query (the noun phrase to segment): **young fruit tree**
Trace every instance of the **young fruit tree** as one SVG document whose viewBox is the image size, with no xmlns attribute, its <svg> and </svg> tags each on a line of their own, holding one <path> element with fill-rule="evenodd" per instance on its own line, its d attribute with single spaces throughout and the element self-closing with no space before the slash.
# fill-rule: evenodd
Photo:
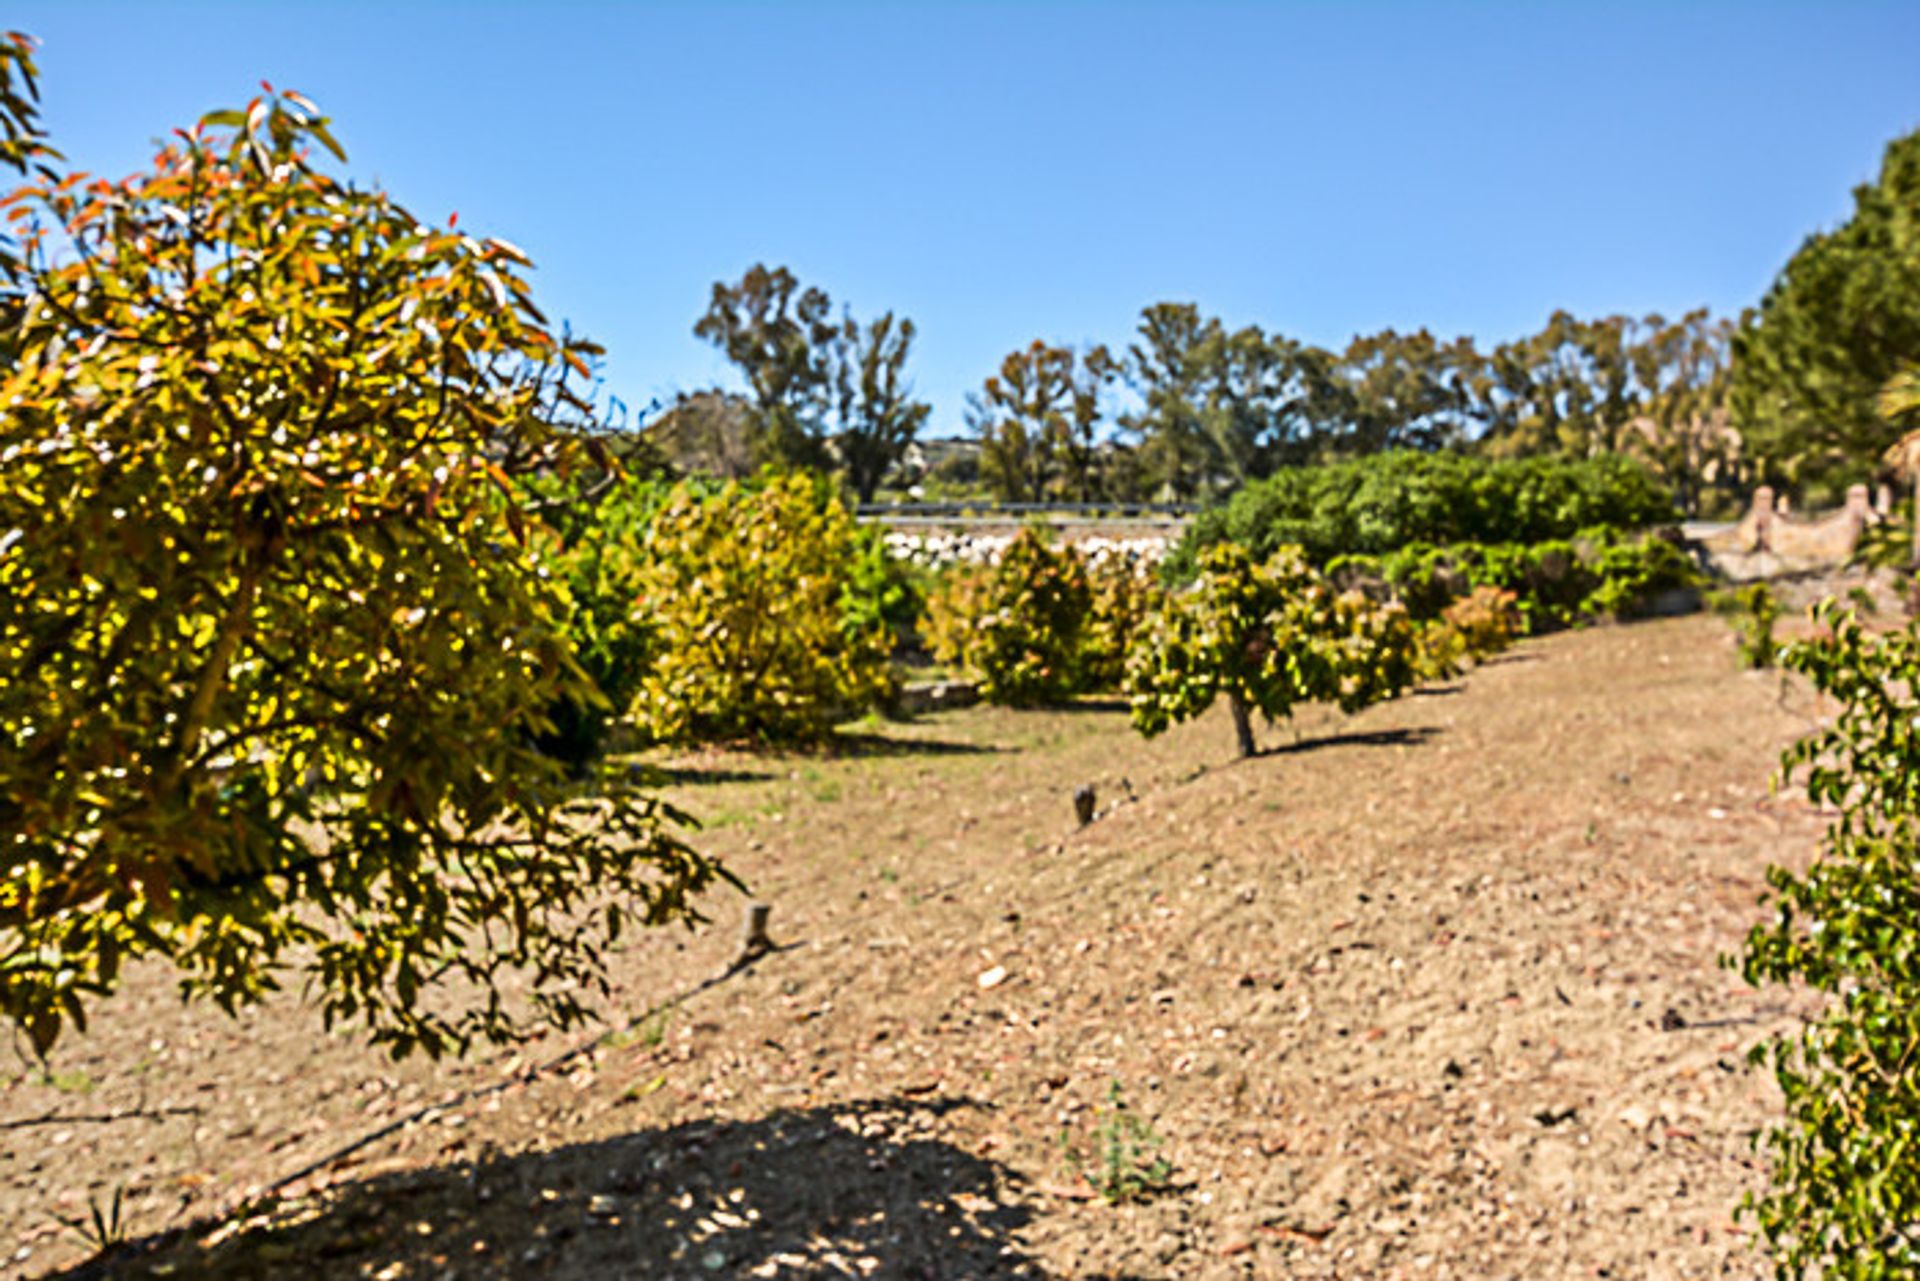
<svg viewBox="0 0 1920 1281">
<path fill-rule="evenodd" d="M 1241 757 L 1257 752 L 1251 717 L 1256 710 L 1270 721 L 1288 717 L 1296 703 L 1332 702 L 1348 713 L 1398 695 L 1413 682 L 1416 645 L 1411 620 L 1397 604 L 1377 604 L 1358 592 L 1336 593 L 1311 567 L 1296 548 L 1283 547 L 1264 563 L 1256 563 L 1243 547 L 1231 543 L 1212 546 L 1201 554 L 1197 578 L 1189 588 L 1169 594 L 1150 621 L 1130 657 L 1126 684 L 1134 727 L 1149 737 L 1205 712 L 1219 696 L 1228 699 Z"/>
<path fill-rule="evenodd" d="M 6 303 L 17 318 L 0 394 L 0 1010 L 42 1054 L 141 958 L 177 966 L 183 989 L 233 1011 L 299 971 L 330 1022 L 353 1019 L 396 1055 L 514 1037 L 535 1020 L 572 1025 L 605 987 L 603 953 L 627 926 L 695 920 L 694 894 L 725 873 L 678 839 L 679 816 L 615 778 L 584 787 L 532 746 L 556 702 L 597 697 L 563 639 L 570 601 L 529 545 L 521 478 L 568 469 L 587 445 L 554 422 L 586 416 L 584 349 L 548 332 L 509 244 L 427 227 L 383 193 L 344 185 L 315 162 L 314 147 L 341 154 L 312 103 L 271 89 L 242 111 L 216 112 L 160 147 L 150 170 L 116 182 L 36 171 L 2 202 L 12 235 Z"/>
<path fill-rule="evenodd" d="M 884 703 L 891 692 L 890 634 L 882 618 L 855 600 L 861 551 L 859 528 L 844 503 L 802 473 L 787 473 L 751 489 L 731 482 L 710 493 L 685 483 L 673 490 L 637 542 L 634 584 L 643 605 L 650 657 L 633 699 L 633 719 L 642 732 L 659 741 L 754 739 L 769 741 L 820 741 L 838 723 Z"/>
<path fill-rule="evenodd" d="M 1065 703 L 1084 687 L 1084 639 L 1094 598 L 1086 562 L 1072 547 L 1053 548 L 1038 529 L 1023 528 L 991 566 L 955 572 L 928 603 L 928 634 L 936 658 L 965 665 L 978 678 L 983 699 L 1016 708 Z"/>
<path fill-rule="evenodd" d="M 1781 651 L 1782 666 L 1803 676 L 1838 708 L 1826 727 L 1795 744 L 1783 756 L 1783 774 L 1803 772 L 1808 798 L 1834 814 L 1817 857 L 1803 873 L 1773 866 L 1767 876 L 1776 896 L 1774 918 L 1751 931 L 1739 964 L 1750 983 L 1801 983 L 1827 997 L 1820 1015 L 1755 1047 L 1752 1059 L 1770 1064 L 1785 1101 L 1785 1117 L 1763 1139 L 1773 1159 L 1771 1189 L 1748 1204 L 1773 1252 L 1776 1275 L 1869 1279 L 1911 1277 L 1920 1271 L 1920 1072 L 1915 1071 L 1920 1039 L 1920 886 L 1914 871 L 1920 818 L 1920 631 L 1869 633 L 1851 613 L 1829 600 L 1816 611 L 1817 634 Z"/>
</svg>

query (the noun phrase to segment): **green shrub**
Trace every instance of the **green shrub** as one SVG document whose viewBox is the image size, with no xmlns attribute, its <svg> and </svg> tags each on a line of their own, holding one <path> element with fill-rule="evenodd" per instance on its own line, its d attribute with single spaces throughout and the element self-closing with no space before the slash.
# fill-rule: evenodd
<svg viewBox="0 0 1920 1281">
<path fill-rule="evenodd" d="M 917 645 L 917 624 L 924 614 L 927 594 L 922 575 L 889 553 L 883 531 L 875 525 L 856 525 L 849 580 L 842 598 L 843 626 L 855 635 L 878 629 L 883 630 L 893 652 Z"/>
<path fill-rule="evenodd" d="M 859 533 L 846 507 L 808 478 L 794 474 L 764 480 L 751 487 L 732 483 L 707 492 L 679 485 L 648 523 L 637 558 L 635 616 L 644 620 L 648 638 L 647 660 L 633 708 L 634 723 L 648 736 L 664 741 L 752 738 L 771 741 L 820 739 L 834 723 L 883 703 L 890 694 L 889 639 L 880 610 L 849 609 L 861 554 Z"/>
<path fill-rule="evenodd" d="M 1063 701 L 1084 688 L 1082 644 L 1092 604 L 1092 589 L 1085 561 L 1070 549 L 1052 549 L 1038 531 L 1023 529 L 990 569 L 956 571 L 928 602 L 928 639 L 937 658 L 963 665 L 978 676 L 983 699 L 1011 706 L 1032 706 Z"/>
<path fill-rule="evenodd" d="M 580 774 L 606 753 L 616 725 L 637 696 L 648 661 L 650 642 L 648 629 L 633 607 L 639 592 L 639 551 L 652 517 L 674 492 L 674 482 L 656 475 L 626 474 L 600 480 L 576 493 L 549 482 L 536 487 L 552 538 L 547 558 L 566 586 L 572 607 L 567 616 L 567 633 L 577 661 L 594 683 L 599 696 L 586 692 L 562 696 L 548 708 L 549 729 L 533 737 L 535 747 Z"/>
<path fill-rule="evenodd" d="M 1774 624 L 1780 623 L 1780 600 L 1764 582 L 1750 582 L 1746 586 L 1725 592 L 1713 592 L 1713 609 L 1734 623 L 1734 653 L 1740 657 L 1740 667 L 1761 670 L 1775 664 L 1780 646 L 1774 639 Z"/>
<path fill-rule="evenodd" d="M 1815 611 L 1824 634 L 1786 647 L 1781 662 L 1839 705 L 1832 724 L 1792 746 L 1782 758 L 1783 779 L 1804 770 L 1808 799 L 1837 810 L 1815 861 L 1803 876 L 1775 866 L 1767 874 L 1776 896 L 1774 920 L 1752 929 L 1738 964 L 1749 983 L 1801 983 L 1829 997 L 1820 1016 L 1755 1048 L 1752 1060 L 1770 1065 L 1784 1096 L 1785 1118 L 1763 1138 L 1773 1160 L 1770 1190 L 1746 1203 L 1773 1251 L 1776 1275 L 1869 1279 L 1915 1276 L 1920 1269 L 1920 1072 L 1915 1069 L 1920 1033 L 1920 881 L 1914 871 L 1920 839 L 1920 706 L 1920 633 L 1911 628 L 1877 637 L 1865 631 L 1852 613 L 1829 601 Z"/>
<path fill-rule="evenodd" d="M 1417 544 L 1497 543 L 1531 544 L 1570 537 L 1593 526 L 1636 528 L 1677 520 L 1674 502 L 1642 464 L 1619 456 L 1578 459 L 1548 456 L 1503 461 L 1447 452 L 1430 454 L 1401 451 L 1328 465 L 1289 468 L 1244 487 L 1223 506 L 1200 514 L 1168 559 L 1165 571 L 1174 582 L 1195 572 L 1199 548 L 1223 541 L 1240 543 L 1261 559 L 1285 544 L 1299 547 L 1311 563 L 1322 566 L 1341 554 L 1383 555 Z"/>
<path fill-rule="evenodd" d="M 1222 544 L 1202 551 L 1198 576 L 1188 588 L 1169 594 L 1153 615 L 1129 659 L 1126 685 L 1134 727 L 1149 737 L 1203 713 L 1220 696 L 1229 701 L 1241 756 L 1255 753 L 1250 714 L 1256 710 L 1270 720 L 1286 717 L 1297 703 L 1324 700 L 1350 712 L 1401 693 L 1414 679 L 1415 635 L 1406 611 L 1397 604 L 1378 605 L 1359 591 L 1336 593 L 1294 548 L 1283 548 L 1261 564 L 1235 544 Z"/>
<path fill-rule="evenodd" d="M 1631 618 L 1643 614 L 1662 594 L 1691 586 L 1697 577 L 1692 562 L 1677 546 L 1667 540 L 1651 534 L 1632 543 L 1616 543 L 1599 549 L 1592 565 L 1599 581 L 1581 604 L 1582 614 Z"/>
<path fill-rule="evenodd" d="M 1091 592 L 1089 615 L 1083 631 L 1081 659 L 1084 688 L 1092 690 L 1117 690 L 1124 684 L 1127 656 L 1162 594 L 1151 571 L 1116 556 L 1088 568 Z"/>
<path fill-rule="evenodd" d="M 1698 578 L 1691 561 L 1672 543 L 1655 533 L 1627 540 L 1610 530 L 1596 528 L 1570 540 L 1556 539 L 1533 544 L 1461 544 L 1437 548 L 1418 543 L 1377 558 L 1379 579 L 1418 621 L 1437 620 L 1454 601 L 1482 586 L 1513 592 L 1514 607 L 1529 633 L 1568 626 L 1596 616 L 1631 617 L 1644 611 L 1662 592 L 1693 585 Z M 1333 563 L 1349 576 L 1362 561 L 1346 556 Z"/>
<path fill-rule="evenodd" d="M 1521 623 L 1513 591 L 1483 584 L 1447 606 L 1440 617 L 1422 626 L 1418 633 L 1416 669 L 1421 679 L 1441 679 L 1455 675 L 1469 662 L 1480 662 L 1509 647 L 1520 632 Z"/>
<path fill-rule="evenodd" d="M 1906 571 L 1914 566 L 1914 509 L 1911 497 L 1897 502 L 1887 519 L 1867 524 L 1849 557 L 1849 564 L 1870 568 Z"/>
</svg>

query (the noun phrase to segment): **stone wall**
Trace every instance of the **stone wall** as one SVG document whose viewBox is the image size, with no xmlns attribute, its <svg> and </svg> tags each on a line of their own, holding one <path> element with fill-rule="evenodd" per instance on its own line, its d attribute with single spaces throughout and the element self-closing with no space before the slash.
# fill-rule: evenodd
<svg viewBox="0 0 1920 1281">
<path fill-rule="evenodd" d="M 1848 560 L 1866 527 L 1885 518 L 1871 506 L 1866 485 L 1850 487 L 1845 507 L 1819 516 L 1800 517 L 1786 510 L 1770 486 L 1756 489 L 1749 512 L 1732 528 L 1699 540 L 1699 545 L 1713 566 L 1728 577 L 1740 581 L 1840 566 Z"/>
</svg>

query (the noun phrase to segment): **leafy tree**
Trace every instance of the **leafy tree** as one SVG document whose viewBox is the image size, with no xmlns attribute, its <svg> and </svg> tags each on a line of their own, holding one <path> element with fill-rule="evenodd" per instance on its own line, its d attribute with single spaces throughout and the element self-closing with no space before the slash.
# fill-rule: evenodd
<svg viewBox="0 0 1920 1281">
<path fill-rule="evenodd" d="M 1194 304 L 1159 303 L 1143 309 L 1136 342 L 1129 349 L 1128 373 L 1141 397 L 1142 409 L 1122 419 L 1120 425 L 1134 437 L 1144 480 L 1165 496 L 1186 498 L 1202 492 L 1213 473 L 1213 460 L 1201 414 L 1201 349 L 1218 339 L 1220 321 L 1202 316 Z"/>
<path fill-rule="evenodd" d="M 969 426 L 981 439 L 980 475 L 997 499 L 1008 502 L 1031 502 L 1055 499 L 1090 501 L 1096 497 L 1095 438 L 1102 411 L 1102 390 L 1113 378 L 1114 364 L 1105 347 L 1096 347 L 1084 354 L 1036 340 L 1027 347 L 1009 354 L 969 403 Z"/>
<path fill-rule="evenodd" d="M 677 394 L 672 404 L 647 424 L 640 434 L 663 460 L 678 472 L 744 481 L 772 462 L 759 428 L 754 402 L 745 397 L 713 389 Z"/>
<path fill-rule="evenodd" d="M 1748 1203 L 1773 1252 L 1777 1275 L 1875 1279 L 1913 1276 L 1920 1268 L 1920 1166 L 1912 1151 L 1920 1125 L 1920 1074 L 1914 1071 L 1915 1046 L 1920 1046 L 1920 938 L 1912 928 L 1920 907 L 1913 852 L 1920 839 L 1920 741 L 1912 731 L 1920 712 L 1920 635 L 1911 629 L 1879 635 L 1868 632 L 1851 613 L 1829 601 L 1817 610 L 1818 635 L 1786 647 L 1781 660 L 1840 708 L 1830 725 L 1795 744 L 1782 758 L 1783 775 L 1803 772 L 1809 799 L 1836 812 L 1816 860 L 1802 875 L 1777 866 L 1767 872 L 1777 897 L 1775 918 L 1751 931 L 1739 964 L 1749 983 L 1803 983 L 1829 998 L 1819 1017 L 1754 1049 L 1755 1062 L 1770 1063 L 1785 1100 L 1785 1118 L 1764 1137 L 1773 1160 L 1771 1189 Z"/>
<path fill-rule="evenodd" d="M 848 315 L 830 349 L 831 381 L 838 422 L 831 441 L 832 453 L 861 501 L 870 502 L 886 474 L 898 463 L 928 417 L 931 406 L 911 399 L 911 390 L 903 378 L 903 370 L 916 330 L 910 318 L 897 321 L 890 311 L 864 326 Z"/>
<path fill-rule="evenodd" d="M 1127 374 L 1141 398 L 1141 409 L 1121 420 L 1121 426 L 1135 439 L 1146 483 L 1169 495 L 1188 499 L 1265 476 L 1280 465 L 1307 461 L 1330 441 L 1344 407 L 1335 382 L 1335 360 L 1328 352 L 1247 326 L 1230 332 L 1217 318 L 1203 317 L 1194 305 L 1161 303 L 1143 310 L 1138 341 L 1130 348 Z"/>
<path fill-rule="evenodd" d="M 662 469 L 644 471 L 630 463 L 625 470 L 570 486 L 559 478 L 543 478 L 540 513 L 553 536 L 545 557 L 566 584 L 572 607 L 567 617 L 567 633 L 580 666 L 593 681 L 595 697 L 561 697 L 548 711 L 553 727 L 536 735 L 535 745 L 579 774 L 596 765 L 614 740 L 615 731 L 637 693 L 652 656 L 652 632 L 634 608 L 640 589 L 638 553 L 652 519 L 674 489 L 671 474 Z"/>
<path fill-rule="evenodd" d="M 1021 707 L 1061 702 L 1080 691 L 1085 674 L 1083 644 L 1094 597 L 1085 561 L 1070 548 L 1052 548 L 1038 531 L 1027 527 L 1012 541 L 993 565 L 954 574 L 929 601 L 929 637 L 937 658 L 965 665 L 979 677 L 982 696 L 992 702 Z"/>
<path fill-rule="evenodd" d="M 1469 386 L 1479 361 L 1470 338 L 1442 345 L 1425 329 L 1404 336 L 1389 329 L 1370 336 L 1356 337 L 1339 359 L 1333 375 L 1333 403 L 1320 414 L 1342 453 L 1365 454 L 1400 448 L 1433 449 L 1464 443 L 1468 433 Z"/>
<path fill-rule="evenodd" d="M 1229 701 L 1240 756 L 1256 754 L 1251 717 L 1256 710 L 1270 721 L 1285 718 L 1298 703 L 1325 700 L 1350 712 L 1400 694 L 1414 679 L 1415 633 L 1404 609 L 1396 604 L 1377 605 L 1358 592 L 1336 593 L 1295 548 L 1282 548 L 1261 564 L 1239 545 L 1221 543 L 1201 553 L 1197 578 L 1187 589 L 1169 595 L 1149 623 L 1128 664 L 1127 683 L 1132 722 L 1143 735 L 1152 736 L 1205 712 L 1218 697 Z"/>
<path fill-rule="evenodd" d="M 642 732 L 666 741 L 727 739 L 804 740 L 823 738 L 835 723 L 883 702 L 890 689 L 889 634 L 881 611 L 855 607 L 856 575 L 861 546 L 853 518 L 833 494 L 802 475 L 789 473 L 752 488 L 730 483 L 710 491 L 682 483 L 648 522 L 634 578 L 634 607 L 645 620 L 651 647 L 632 713 Z"/>
<path fill-rule="evenodd" d="M 1877 181 L 1855 188 L 1853 215 L 1837 229 L 1809 236 L 1776 278 L 1757 310 L 1748 314 L 1734 339 L 1731 402 L 1735 422 L 1766 474 L 1796 484 L 1813 484 L 1831 490 L 1868 476 L 1900 431 L 1876 412 L 1876 399 L 1890 378 L 1920 350 L 1920 130 L 1889 143 Z"/>
<path fill-rule="evenodd" d="M 1659 478 L 1673 490 L 1681 511 L 1692 516 L 1700 511 L 1704 488 L 1713 481 L 1726 482 L 1739 462 L 1738 439 L 1730 429 L 1727 402 L 1732 321 L 1714 319 L 1703 307 L 1670 324 L 1657 314 L 1646 319 L 1647 335 L 1628 352 L 1640 396 L 1640 416 L 1633 422 L 1638 431 L 1624 446 L 1646 460 Z"/>
<path fill-rule="evenodd" d="M 750 388 L 768 457 L 790 465 L 824 467 L 828 461 L 822 423 L 830 381 L 827 351 L 840 332 L 830 316 L 831 302 L 824 290 L 802 286 L 787 268 L 755 264 L 736 284 L 714 283 L 708 309 L 694 327 L 695 334 L 714 344 L 739 368 Z"/>
<path fill-rule="evenodd" d="M 576 386 L 591 348 L 557 341 L 541 323 L 512 245 L 425 226 L 386 195 L 346 186 L 315 165 L 310 148 L 339 152 L 320 114 L 298 94 L 269 92 L 242 111 L 216 112 L 160 149 L 151 170 L 118 183 L 45 173 L 0 201 L 19 238 L 10 252 L 15 358 L 0 377 L 0 827 L 10 846 L 0 872 L 0 1008 L 43 1054 L 134 959 L 161 958 L 181 970 L 183 989 L 230 1009 L 259 1000 L 290 968 L 303 971 L 328 1020 L 356 1019 L 396 1054 L 518 1035 L 529 1015 L 502 991 L 506 974 L 526 975 L 533 1015 L 570 1025 L 603 986 L 602 952 L 627 926 L 693 919 L 693 895 L 720 873 L 672 834 L 672 813 L 615 778 L 583 790 L 530 744 L 556 699 L 596 697 L 563 637 L 567 596 L 529 547 L 522 475 L 572 468 L 583 443 L 553 423 L 589 411 Z M 442 995 L 448 982 L 472 985 L 471 1004 Z M 30 72 L 14 42 L 6 75 Z"/>
</svg>

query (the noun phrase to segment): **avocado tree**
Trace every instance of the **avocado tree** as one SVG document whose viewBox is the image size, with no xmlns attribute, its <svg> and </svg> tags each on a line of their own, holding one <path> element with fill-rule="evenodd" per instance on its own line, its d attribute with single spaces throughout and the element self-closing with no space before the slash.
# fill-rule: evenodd
<svg viewBox="0 0 1920 1281">
<path fill-rule="evenodd" d="M 1836 709 L 1827 722 L 1784 752 L 1781 782 L 1796 779 L 1831 818 L 1815 858 L 1805 868 L 1773 866 L 1766 873 L 1774 895 L 1772 918 L 1752 928 L 1737 963 L 1751 984 L 1799 984 L 1823 997 L 1818 1013 L 1758 1043 L 1749 1060 L 1772 1068 L 1785 1113 L 1759 1142 L 1772 1159 L 1770 1187 L 1746 1202 L 1773 1256 L 1776 1277 L 1911 1278 L 1920 1268 L 1920 1163 L 1914 1159 L 1915 1136 L 1920 1133 L 1920 1075 L 1913 1070 L 1920 1041 L 1920 940 L 1913 928 L 1920 904 L 1913 852 L 1920 837 L 1920 698 L 1920 631 L 1869 631 L 1851 611 L 1827 600 L 1813 610 L 1814 634 L 1781 651 L 1782 666 L 1800 675 Z"/>
<path fill-rule="evenodd" d="M 555 338 L 534 306 L 513 245 L 426 226 L 385 194 L 343 184 L 315 161 L 316 147 L 341 156 L 324 119 L 304 97 L 268 90 L 241 111 L 215 112 L 161 147 L 149 170 L 117 182 L 54 172 L 43 153 L 6 199 L 13 360 L 0 377 L 0 932 L 0 1009 L 43 1055 L 139 957 L 176 965 L 185 991 L 235 1010 L 300 971 L 329 1021 L 355 1020 L 396 1055 L 513 1037 L 534 1021 L 573 1024 L 604 985 L 603 951 L 627 926 L 695 919 L 694 894 L 723 873 L 677 837 L 678 816 L 615 778 L 584 786 L 532 746 L 555 704 L 598 697 L 564 641 L 569 599 L 530 539 L 522 477 L 567 471 L 588 445 L 554 423 L 582 415 L 587 348 Z M 32 69 L 18 44 L 4 68 L 10 88 Z M 0 96 L 14 139 L 27 125 L 12 96 Z"/>
<path fill-rule="evenodd" d="M 1218 697 L 1229 701 L 1240 756 L 1256 753 L 1251 717 L 1256 710 L 1271 721 L 1288 717 L 1297 703 L 1332 702 L 1348 713 L 1400 694 L 1414 681 L 1416 635 L 1405 611 L 1398 604 L 1377 605 L 1359 592 L 1336 593 L 1309 565 L 1297 547 L 1283 547 L 1264 563 L 1255 562 L 1244 548 L 1228 542 L 1207 548 L 1200 556 L 1197 578 L 1187 589 L 1167 595 L 1129 657 L 1126 685 L 1134 727 L 1149 738 L 1205 712 Z"/>
</svg>

